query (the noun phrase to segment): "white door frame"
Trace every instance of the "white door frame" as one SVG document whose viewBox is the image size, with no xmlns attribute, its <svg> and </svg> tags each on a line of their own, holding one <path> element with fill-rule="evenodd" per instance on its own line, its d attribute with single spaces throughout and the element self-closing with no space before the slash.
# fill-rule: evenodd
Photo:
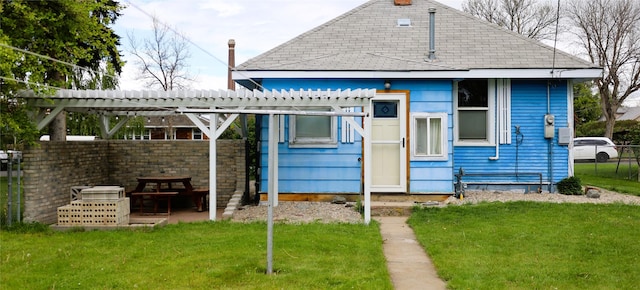
<svg viewBox="0 0 640 290">
<path fill-rule="evenodd" d="M 372 179 L 371 188 L 371 192 L 407 192 L 407 151 L 408 147 L 406 119 L 406 101 L 407 95 L 405 92 L 387 93 L 378 92 L 375 97 L 371 100 L 371 106 L 372 122 L 375 122 L 374 109 L 374 102 L 389 100 L 398 102 L 397 112 L 397 116 L 399 123 L 399 135 L 397 140 L 389 141 L 390 140 L 381 141 L 377 144 L 384 143 L 396 142 L 400 145 L 399 156 L 399 180 L 398 184 L 382 185 L 374 185 L 374 181 Z M 374 164 L 375 164 L 374 159 L 376 158 L 375 154 L 375 150 L 372 150 L 372 157 L 368 160 Z M 370 133 L 372 145 L 376 145 L 377 141 L 373 139 L 373 133 Z M 380 168 L 372 168 L 372 173 L 375 173 Z"/>
</svg>

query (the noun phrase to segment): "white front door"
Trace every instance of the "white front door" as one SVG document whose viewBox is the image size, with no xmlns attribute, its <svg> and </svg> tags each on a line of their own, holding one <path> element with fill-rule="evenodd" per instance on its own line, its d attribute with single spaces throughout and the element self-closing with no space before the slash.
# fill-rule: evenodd
<svg viewBox="0 0 640 290">
<path fill-rule="evenodd" d="M 406 95 L 403 93 L 391 94 L 377 94 L 372 103 L 372 114 L 373 112 L 371 137 L 372 147 L 372 173 L 371 190 L 374 192 L 406 192 L 406 132 L 405 101 Z"/>
</svg>

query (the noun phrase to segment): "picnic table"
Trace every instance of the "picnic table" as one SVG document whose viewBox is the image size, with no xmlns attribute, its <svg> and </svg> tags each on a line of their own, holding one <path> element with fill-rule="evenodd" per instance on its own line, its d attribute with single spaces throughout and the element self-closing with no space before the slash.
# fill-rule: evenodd
<svg viewBox="0 0 640 290">
<path fill-rule="evenodd" d="M 208 194 L 208 190 L 196 189 L 191 185 L 191 176 L 153 176 L 149 177 L 138 177 L 137 179 L 138 183 L 135 189 L 130 193 L 132 201 L 135 205 L 136 200 L 140 200 L 140 211 L 142 214 L 144 198 L 148 197 L 154 201 L 154 213 L 157 213 L 157 205 L 159 199 L 167 199 L 168 210 L 168 214 L 170 214 L 171 208 L 171 197 L 179 195 L 184 195 L 191 196 L 197 207 L 198 211 L 202 211 L 204 195 Z M 151 190 L 146 189 L 150 184 Z"/>
</svg>

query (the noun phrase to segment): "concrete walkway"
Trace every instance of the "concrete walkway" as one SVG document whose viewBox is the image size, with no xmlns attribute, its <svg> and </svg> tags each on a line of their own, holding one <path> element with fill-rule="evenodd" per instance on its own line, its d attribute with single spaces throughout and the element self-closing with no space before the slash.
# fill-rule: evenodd
<svg viewBox="0 0 640 290">
<path fill-rule="evenodd" d="M 409 217 L 403 216 L 379 216 L 373 218 L 380 223 L 380 229 L 383 240 L 383 249 L 387 262 L 387 266 L 394 288 L 399 290 L 406 289 L 446 289 L 446 285 L 444 281 L 439 278 L 435 269 L 431 261 L 418 242 L 413 231 L 406 222 Z"/>
</svg>

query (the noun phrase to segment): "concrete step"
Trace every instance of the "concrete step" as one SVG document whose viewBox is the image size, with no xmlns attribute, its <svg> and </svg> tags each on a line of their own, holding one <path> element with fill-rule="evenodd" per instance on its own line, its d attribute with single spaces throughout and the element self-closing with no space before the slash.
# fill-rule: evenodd
<svg viewBox="0 0 640 290">
<path fill-rule="evenodd" d="M 441 201 L 411 202 L 406 201 L 402 202 L 397 202 L 375 201 L 371 201 L 371 216 L 410 216 L 412 212 L 413 208 L 417 207 L 426 206 L 439 206 L 444 203 Z"/>
</svg>

